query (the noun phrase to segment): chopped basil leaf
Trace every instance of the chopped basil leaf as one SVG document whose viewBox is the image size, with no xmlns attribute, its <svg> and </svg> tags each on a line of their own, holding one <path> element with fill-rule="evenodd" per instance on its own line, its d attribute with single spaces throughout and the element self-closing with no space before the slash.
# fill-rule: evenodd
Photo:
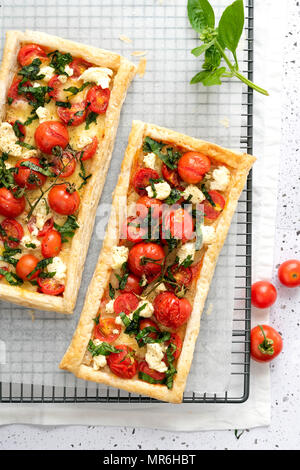
<svg viewBox="0 0 300 470">
<path fill-rule="evenodd" d="M 159 380 L 153 378 L 147 374 L 143 372 L 140 371 L 138 374 L 138 378 L 141 380 L 145 381 L 151 384 L 163 384 L 165 383 L 165 379 Z"/>
<path fill-rule="evenodd" d="M 53 172 L 48 169 L 44 168 L 29 161 L 25 161 L 20 164 L 20 166 L 25 167 L 37 172 L 41 173 L 41 174 L 46 176 L 50 176 L 54 177 L 55 175 Z"/>
<path fill-rule="evenodd" d="M 96 123 L 98 114 L 92 111 L 90 112 L 89 112 L 87 116 L 86 121 L 85 129 L 88 130 L 90 125 L 90 124 L 95 123 Z"/>
<path fill-rule="evenodd" d="M 35 249 L 36 248 L 36 244 L 32 243 L 28 243 L 24 245 L 26 246 L 24 247 Z"/>
<path fill-rule="evenodd" d="M 166 353 L 168 361 L 169 367 L 168 365 L 168 369 L 166 372 L 166 378 L 165 383 L 168 389 L 171 389 L 173 386 L 174 376 L 177 372 L 176 368 L 174 366 L 174 353 L 177 349 L 175 344 L 171 343 L 168 347 Z"/>
<path fill-rule="evenodd" d="M 8 101 L 7 99 L 9 105 L 11 105 L 13 102 L 13 98 L 12 97 L 8 97 Z"/>
<path fill-rule="evenodd" d="M 16 275 L 15 273 L 4 270 L 6 269 L 0 268 L 0 275 L 4 276 L 6 280 L 10 285 L 17 286 L 23 284 L 23 280 Z"/>
<path fill-rule="evenodd" d="M 23 142 L 19 140 L 15 142 L 17 143 L 16 144 L 20 145 L 20 146 L 25 148 L 29 150 L 34 150 L 37 148 L 27 143 Z"/>
<path fill-rule="evenodd" d="M 160 332 L 154 327 L 149 326 L 151 327 L 146 327 L 139 332 L 136 336 L 136 340 L 138 343 L 139 347 L 143 347 L 147 344 L 158 343 L 162 343 L 169 340 L 171 335 L 169 332 Z M 149 337 L 152 332 L 156 333 L 156 338 Z"/>
<path fill-rule="evenodd" d="M 206 189 L 204 183 L 201 187 L 201 190 L 204 195 L 209 203 L 214 207 L 216 206 L 215 202 L 213 200 L 209 194 L 209 193 Z"/>
<path fill-rule="evenodd" d="M 166 149 L 166 153 L 162 153 L 161 151 L 165 144 L 161 143 L 163 142 L 158 142 L 154 140 L 149 137 L 146 137 L 144 141 L 143 150 L 143 151 L 148 153 L 150 152 L 154 153 L 165 163 L 168 168 L 172 169 L 176 169 L 177 167 L 177 163 L 179 159 L 181 156 L 181 154 L 170 147 Z"/>
<path fill-rule="evenodd" d="M 53 89 L 53 88 L 46 86 L 32 87 L 34 86 L 22 86 L 22 81 L 18 86 L 18 93 L 20 94 L 24 94 L 31 93 L 29 94 L 33 96 L 33 99 L 29 99 L 29 103 L 34 109 L 35 110 L 40 107 L 43 107 L 46 101 L 46 94 Z"/>
<path fill-rule="evenodd" d="M 69 102 L 57 101 L 55 102 L 56 106 L 65 108 L 69 108 L 70 110 L 71 106 L 71 103 Z"/>
<path fill-rule="evenodd" d="M 59 224 L 54 223 L 54 228 L 61 233 L 62 237 L 62 242 L 64 242 L 68 241 L 68 238 L 72 238 L 74 236 L 76 229 L 80 227 L 79 226 L 74 215 L 70 215 L 62 226 L 58 225 Z"/>
<path fill-rule="evenodd" d="M 66 91 L 72 94 L 73 95 L 75 95 L 80 92 L 84 90 L 87 86 L 91 84 L 91 82 L 85 82 L 80 88 L 73 86 L 70 87 L 66 89 L 63 90 Z"/>
<path fill-rule="evenodd" d="M 135 334 L 134 335 L 138 334 L 139 330 L 140 314 L 141 311 L 146 307 L 146 303 L 145 303 L 135 310 L 133 313 L 132 319 L 128 325 L 127 327 L 126 325 L 125 333 L 131 335 Z M 120 313 L 120 315 L 121 317 L 124 324 L 124 320 Z"/>
<path fill-rule="evenodd" d="M 171 191 L 170 195 L 168 197 L 164 202 L 169 205 L 172 205 L 176 203 L 182 196 L 182 195 L 181 191 L 175 188 L 172 188 Z"/>
<path fill-rule="evenodd" d="M 116 273 L 115 274 L 115 275 L 119 282 L 119 286 L 118 288 L 119 290 L 123 290 L 125 288 L 129 274 L 129 273 L 124 274 L 124 276 L 122 277 Z"/>
<path fill-rule="evenodd" d="M 18 139 L 22 139 L 20 138 L 24 137 L 24 132 L 23 134 L 20 128 L 20 127 L 18 126 L 23 124 L 18 120 L 16 120 L 13 125 L 13 129 L 15 134 Z"/>
<path fill-rule="evenodd" d="M 22 82 L 26 82 L 28 80 L 32 80 L 32 81 L 36 80 L 40 80 L 44 78 L 46 76 L 42 74 L 40 74 L 40 66 L 42 62 L 39 58 L 35 58 L 30 65 L 23 66 L 19 72 L 17 74 L 23 77 Z"/>
<path fill-rule="evenodd" d="M 80 158 L 80 170 L 79 175 L 80 177 L 83 181 L 79 187 L 78 190 L 80 190 L 83 186 L 87 184 L 88 179 L 91 178 L 92 174 L 90 174 L 86 175 L 86 172 L 82 159 L 84 153 L 82 150 Z"/>
<path fill-rule="evenodd" d="M 102 355 L 107 356 L 112 353 L 119 353 L 121 349 L 116 349 L 115 347 L 110 344 L 106 342 L 104 342 L 99 345 L 98 346 L 94 344 L 92 340 L 90 340 L 88 344 L 88 351 L 91 353 L 93 357 L 95 356 Z"/>
<path fill-rule="evenodd" d="M 23 125 L 26 126 L 30 125 L 34 120 L 38 119 L 38 117 L 36 113 L 35 114 L 35 110 L 33 115 L 28 117 L 26 121 L 25 121 Z"/>
<path fill-rule="evenodd" d="M 119 315 L 121 318 L 126 328 L 130 325 L 131 321 L 129 317 L 123 312 L 122 311 Z"/>
<path fill-rule="evenodd" d="M 27 276 L 28 279 L 32 277 L 37 271 L 42 270 L 47 266 L 53 262 L 53 257 L 48 258 L 44 259 L 43 259 L 38 262 L 36 266 Z"/>
<path fill-rule="evenodd" d="M 65 66 L 71 63 L 73 59 L 72 55 L 70 53 L 66 53 L 64 54 L 56 50 L 56 51 L 49 53 L 48 56 L 51 57 L 51 61 L 49 65 L 54 68 L 56 73 L 60 75 L 66 75 L 68 76 L 66 72 L 65 71 Z"/>
<path fill-rule="evenodd" d="M 115 290 L 111 284 L 110 282 L 109 285 L 109 295 L 112 300 L 115 298 Z"/>
</svg>

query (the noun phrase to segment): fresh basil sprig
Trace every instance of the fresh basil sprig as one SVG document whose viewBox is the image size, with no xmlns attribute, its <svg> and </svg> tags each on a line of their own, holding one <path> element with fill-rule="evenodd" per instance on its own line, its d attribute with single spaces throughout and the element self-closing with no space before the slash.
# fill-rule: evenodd
<svg viewBox="0 0 300 470">
<path fill-rule="evenodd" d="M 239 72 L 239 68 L 236 51 L 244 28 L 244 9 L 243 0 L 236 0 L 224 10 L 217 28 L 215 25 L 215 15 L 212 6 L 208 0 L 188 0 L 187 10 L 190 23 L 193 28 L 199 35 L 202 45 L 195 48 L 190 52 L 197 57 L 205 53 L 205 58 L 201 71 L 196 74 L 191 80 L 191 85 L 200 82 L 205 86 L 222 85 L 221 77 L 231 78 L 236 77 L 251 88 L 265 95 L 269 95 L 266 90 L 256 85 Z M 232 55 L 234 62 L 231 61 L 226 50 L 228 50 Z M 221 65 L 222 58 L 227 67 Z"/>
</svg>

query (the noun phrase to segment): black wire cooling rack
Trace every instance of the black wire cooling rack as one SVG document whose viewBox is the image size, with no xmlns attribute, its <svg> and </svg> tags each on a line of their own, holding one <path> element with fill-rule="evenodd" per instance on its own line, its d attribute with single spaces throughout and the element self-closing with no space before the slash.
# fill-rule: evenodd
<svg viewBox="0 0 300 470">
<path fill-rule="evenodd" d="M 211 393 L 186 392 L 183 399 L 183 403 L 242 403 L 246 401 L 249 395 L 250 379 L 250 334 L 251 324 L 250 320 L 251 312 L 251 244 L 252 222 L 252 174 L 250 173 L 246 187 L 243 191 L 238 206 L 237 214 L 238 220 L 236 267 L 235 284 L 235 302 L 233 318 L 231 361 L 231 385 L 223 394 Z M 91 403 L 95 402 L 104 403 L 150 403 L 156 401 L 150 398 L 108 388 L 103 391 L 96 389 L 91 390 L 87 388 L 30 385 L 7 383 L 0 383 L 0 403 Z M 251 154 L 253 145 L 253 90 L 243 85 L 242 96 L 242 118 L 240 144 L 240 148 L 244 151 Z M 248 0 L 246 4 L 245 27 L 246 34 L 243 64 L 244 72 L 252 81 L 253 71 L 253 42 L 254 0 Z"/>
</svg>

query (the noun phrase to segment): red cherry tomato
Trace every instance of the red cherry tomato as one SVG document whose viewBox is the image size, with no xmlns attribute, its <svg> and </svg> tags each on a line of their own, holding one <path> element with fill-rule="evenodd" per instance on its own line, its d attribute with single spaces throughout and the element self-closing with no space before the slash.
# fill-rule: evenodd
<svg viewBox="0 0 300 470">
<path fill-rule="evenodd" d="M 182 288 L 183 287 L 187 287 L 189 286 L 191 282 L 193 277 L 191 269 L 189 267 L 185 267 L 181 266 L 179 268 L 177 263 L 170 268 L 171 275 L 175 280 L 176 281 L 171 281 L 176 283 L 176 285 L 167 283 L 167 286 L 168 290 L 176 291 L 176 292 Z"/>
<path fill-rule="evenodd" d="M 128 259 L 128 265 L 131 272 L 138 276 L 146 275 L 148 282 L 151 282 L 158 277 L 161 273 L 163 263 L 165 258 L 165 254 L 163 248 L 159 245 L 155 243 L 149 242 L 151 243 L 142 242 L 135 245 L 130 249 Z"/>
<path fill-rule="evenodd" d="M 36 267 L 39 261 L 34 255 L 28 254 L 24 254 L 19 260 L 16 266 L 16 273 L 21 279 L 26 280 L 31 280 L 35 278 L 39 275 L 39 270 L 37 271 L 28 278 L 28 276 Z"/>
<path fill-rule="evenodd" d="M 109 88 L 104 89 L 100 86 L 92 86 L 94 87 L 90 88 L 87 94 L 87 103 L 91 103 L 89 105 L 89 110 L 98 114 L 103 114 L 106 112 L 109 102 L 110 96 L 110 92 Z"/>
<path fill-rule="evenodd" d="M 176 329 L 186 323 L 190 316 L 192 311 L 192 307 L 188 300 L 184 298 L 180 299 L 174 294 L 170 292 L 166 291 L 161 293 L 157 295 L 154 301 L 154 314 L 158 322 L 167 327 L 174 329 Z"/>
<path fill-rule="evenodd" d="M 66 125 L 73 126 L 77 126 L 84 122 L 86 117 L 87 112 L 86 107 L 86 103 L 87 102 L 84 101 L 80 102 L 72 103 L 71 108 L 57 107 L 57 112 L 59 117 Z"/>
<path fill-rule="evenodd" d="M 169 341 L 166 342 L 167 347 L 168 346 L 171 344 L 173 344 L 176 348 L 172 354 L 174 358 L 174 360 L 177 360 L 179 357 L 180 356 L 183 344 L 181 337 L 176 333 L 172 333 Z M 166 363 L 168 362 L 166 361 L 165 361 Z"/>
<path fill-rule="evenodd" d="M 33 158 L 19 160 L 15 167 L 18 171 L 14 173 L 14 177 L 16 184 L 23 188 L 25 187 L 28 190 L 34 190 L 42 186 L 46 182 L 47 178 L 46 176 L 39 172 L 31 169 L 22 165 L 23 163 L 30 162 L 35 165 L 41 168 L 40 162 L 38 158 L 32 157 Z"/>
<path fill-rule="evenodd" d="M 129 274 L 124 289 L 120 290 L 121 293 L 124 293 L 131 292 L 138 295 L 142 294 L 143 288 L 139 283 L 140 279 L 136 276 L 132 274 Z"/>
<path fill-rule="evenodd" d="M 52 168 L 53 172 L 61 178 L 66 178 L 72 175 L 74 172 L 76 168 L 76 159 L 74 155 L 70 152 L 68 151 L 64 151 L 61 157 L 55 156 L 54 155 L 53 161 L 54 167 Z"/>
<path fill-rule="evenodd" d="M 98 145 L 98 140 L 96 136 L 94 136 L 92 142 L 84 147 L 82 150 L 77 152 L 77 158 L 82 160 L 83 161 L 90 159 L 95 155 Z"/>
<path fill-rule="evenodd" d="M 135 175 L 133 177 L 133 181 L 132 183 L 135 190 L 140 196 L 146 196 L 147 192 L 145 188 L 150 185 L 150 179 L 159 179 L 159 174 L 154 170 L 147 168 L 140 168 L 140 169 L 136 171 Z"/>
<path fill-rule="evenodd" d="M 119 353 L 111 353 L 107 358 L 107 363 L 111 371 L 116 375 L 122 378 L 126 379 L 130 379 L 136 374 L 138 365 L 137 361 L 135 358 L 135 351 L 131 348 L 123 344 L 117 345 L 114 347 L 119 350 Z"/>
<path fill-rule="evenodd" d="M 5 231 L 6 235 L 3 234 L 5 233 L 0 233 L 0 237 L 3 242 L 7 243 L 10 248 L 16 248 L 20 243 L 20 242 L 24 235 L 24 231 L 22 225 L 17 221 L 13 219 L 4 219 L 1 223 L 1 228 Z"/>
<path fill-rule="evenodd" d="M 202 179 L 204 174 L 208 172 L 210 168 L 211 164 L 209 158 L 205 155 L 201 153 L 192 151 L 184 153 L 178 162 L 178 172 L 181 178 L 187 183 L 191 184 L 195 184 L 199 183 Z"/>
<path fill-rule="evenodd" d="M 282 337 L 275 329 L 268 325 L 259 325 L 251 329 L 251 356 L 255 361 L 260 362 L 267 362 L 271 361 L 281 353 L 283 345 Z"/>
<path fill-rule="evenodd" d="M 300 286 L 300 261 L 295 259 L 291 259 L 293 260 L 288 260 L 281 264 L 278 270 L 278 277 L 281 283 L 287 287 L 295 287 Z"/>
<path fill-rule="evenodd" d="M 95 338 L 105 342 L 110 343 L 114 342 L 119 336 L 121 332 L 121 327 L 115 323 L 115 319 L 111 317 L 106 317 L 108 318 L 101 318 L 99 319 L 99 323 L 95 324 L 94 331 L 94 336 Z M 112 332 L 115 330 L 119 331 L 116 333 Z"/>
<path fill-rule="evenodd" d="M 39 286 L 39 292 L 43 293 L 47 295 L 51 295 L 56 296 L 60 295 L 64 292 L 65 288 L 64 284 L 60 283 L 57 279 L 53 278 L 42 278 L 38 277 L 37 281 Z"/>
<path fill-rule="evenodd" d="M 26 127 L 22 124 L 19 122 L 16 123 L 19 130 L 22 135 L 19 137 L 18 138 L 19 141 L 24 141 L 26 134 Z M 10 121 L 9 123 L 13 126 L 15 125 L 15 121 Z"/>
<path fill-rule="evenodd" d="M 0 266 L 0 270 L 1 269 L 8 272 L 10 270 L 5 266 Z M 5 276 L 3 274 L 0 274 L 0 279 L 1 279 Z"/>
<path fill-rule="evenodd" d="M 26 202 L 24 196 L 17 198 L 14 196 L 13 192 L 3 186 L 0 190 L 0 214 L 6 217 L 11 218 L 15 218 L 18 216 L 24 211 Z"/>
<path fill-rule="evenodd" d="M 20 48 L 18 55 L 18 60 L 21 66 L 25 66 L 30 65 L 35 58 L 40 58 L 38 59 L 43 60 L 47 59 L 47 55 L 43 48 L 40 46 L 36 44 L 26 44 Z"/>
<path fill-rule="evenodd" d="M 147 228 L 141 226 L 141 221 L 138 219 L 134 217 L 128 217 L 123 223 L 122 229 L 121 232 L 121 239 L 125 239 L 131 242 L 136 243 L 140 242 L 144 239 L 147 238 Z"/>
<path fill-rule="evenodd" d="M 276 300 L 277 296 L 277 292 L 275 286 L 271 283 L 267 281 L 259 281 L 251 285 L 251 302 L 255 307 L 260 308 L 267 308 L 274 304 Z"/>
<path fill-rule="evenodd" d="M 152 378 L 153 379 L 153 383 L 160 382 L 164 381 L 166 374 L 162 373 L 150 368 L 145 360 L 139 362 L 138 366 L 139 378 L 140 380 L 144 380 L 142 375 L 140 375 L 140 373 L 145 374 Z"/>
<path fill-rule="evenodd" d="M 180 207 L 176 209 L 172 209 L 165 214 L 163 218 L 162 238 L 165 239 L 174 238 L 180 240 L 184 243 L 194 238 L 194 228 L 193 219 L 189 212 Z"/>
<path fill-rule="evenodd" d="M 151 198 L 147 196 L 143 196 L 138 199 L 138 200 L 136 204 L 136 212 L 137 216 L 143 219 L 147 217 L 148 216 L 149 208 L 151 208 L 151 217 L 155 219 L 157 219 L 161 216 L 162 212 L 162 207 L 163 203 L 159 199 Z"/>
<path fill-rule="evenodd" d="M 48 231 L 52 230 L 52 229 L 54 225 L 54 220 L 52 216 L 51 218 L 47 219 L 43 226 L 42 230 L 39 231 L 37 237 L 40 237 L 38 238 L 45 236 Z M 32 232 L 33 230 L 28 229 Z"/>
<path fill-rule="evenodd" d="M 209 220 L 213 220 L 217 219 L 223 210 L 225 206 L 225 200 L 223 196 L 221 194 L 214 190 L 213 190 L 208 193 L 215 204 L 215 206 L 214 206 L 206 199 L 203 203 L 203 210 L 205 217 L 205 219 Z"/>
<path fill-rule="evenodd" d="M 80 203 L 80 199 L 79 195 L 77 191 L 72 191 L 68 190 L 69 188 L 68 184 L 58 184 L 60 185 L 53 186 L 49 192 L 48 199 L 49 204 L 52 210 L 53 210 L 59 214 L 64 215 L 71 215 L 75 213 L 78 209 Z"/>
<path fill-rule="evenodd" d="M 179 188 L 181 184 L 181 181 L 177 170 L 168 168 L 166 164 L 164 163 L 163 162 L 162 169 L 162 175 L 165 180 L 172 186 L 176 188 Z"/>
<path fill-rule="evenodd" d="M 22 101 L 26 101 L 26 98 L 28 98 L 32 96 L 29 94 L 19 94 L 18 87 L 21 81 L 21 79 L 19 79 L 16 77 L 15 77 L 8 91 L 7 96 L 12 102 L 21 100 Z M 31 86 L 33 85 L 29 82 L 27 82 L 22 85 L 23 86 Z"/>
<path fill-rule="evenodd" d="M 159 332 L 160 331 L 158 326 L 157 323 L 150 319 L 142 319 L 140 322 L 139 326 L 140 330 L 141 331 L 146 328 L 151 327 L 156 329 L 157 331 L 157 333 L 153 331 L 148 334 L 148 338 L 149 337 L 153 339 L 156 339 Z"/>
<path fill-rule="evenodd" d="M 128 315 L 134 311 L 135 311 L 139 303 L 139 299 L 133 293 L 129 292 L 127 293 L 121 294 L 115 299 L 114 304 L 114 312 L 117 314 L 124 313 Z"/>
<path fill-rule="evenodd" d="M 51 92 L 50 90 L 48 95 L 56 101 L 65 101 L 66 99 L 66 93 L 64 92 L 65 84 L 62 83 L 59 78 L 59 75 L 55 75 L 48 81 L 48 86 L 52 88 Z"/>
<path fill-rule="evenodd" d="M 60 253 L 62 244 L 61 235 L 57 230 L 53 229 L 48 231 L 47 232 L 42 239 L 41 250 L 42 254 L 44 258 L 48 258 L 57 256 Z"/>
<path fill-rule="evenodd" d="M 92 66 L 92 64 L 84 60 L 79 58 L 75 58 L 69 65 L 73 70 L 74 71 L 72 76 L 73 78 L 77 78 L 81 75 L 82 75 L 85 70 Z"/>
<path fill-rule="evenodd" d="M 44 121 L 38 126 L 35 132 L 35 141 L 37 146 L 42 152 L 47 154 L 51 154 L 53 147 L 58 146 L 65 148 L 69 142 L 69 136 L 67 128 L 59 121 Z"/>
</svg>

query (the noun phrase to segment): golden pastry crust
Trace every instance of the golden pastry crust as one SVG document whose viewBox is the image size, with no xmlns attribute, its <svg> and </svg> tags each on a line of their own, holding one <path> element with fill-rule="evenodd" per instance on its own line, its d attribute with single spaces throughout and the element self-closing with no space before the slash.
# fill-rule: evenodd
<svg viewBox="0 0 300 470">
<path fill-rule="evenodd" d="M 99 139 L 101 143 L 93 160 L 92 175 L 86 187 L 81 203 L 78 216 L 79 228 L 76 232 L 71 244 L 69 260 L 67 264 L 67 280 L 63 297 L 56 297 L 29 291 L 21 288 L 3 284 L 0 285 L 0 299 L 19 304 L 28 307 L 46 310 L 53 310 L 57 312 L 69 314 L 73 313 L 80 285 L 85 258 L 93 228 L 96 210 L 101 195 L 112 153 L 122 105 L 125 99 L 128 87 L 136 72 L 135 65 L 121 56 L 112 52 L 85 45 L 40 32 L 28 30 L 24 32 L 18 31 L 7 31 L 0 74 L 0 122 L 4 120 L 8 89 L 17 70 L 17 54 L 21 43 L 36 43 L 49 48 L 71 53 L 75 57 L 81 57 L 95 65 L 111 68 L 115 73 L 109 104 L 106 112 L 104 128 L 99 130 Z"/>
<path fill-rule="evenodd" d="M 248 173 L 255 160 L 253 156 L 246 154 L 239 154 L 212 144 L 164 128 L 134 120 L 118 182 L 114 194 L 112 212 L 96 269 L 87 293 L 82 313 L 71 343 L 59 367 L 73 372 L 77 377 L 112 386 L 134 393 L 146 395 L 156 399 L 174 403 L 181 403 L 187 378 L 191 365 L 194 349 L 200 326 L 200 320 L 218 257 L 224 243 L 240 195 L 246 182 Z M 98 312 L 102 296 L 109 280 L 111 272 L 111 265 L 110 254 L 112 249 L 119 241 L 119 227 L 122 221 L 122 213 L 126 204 L 126 198 L 129 185 L 131 168 L 137 151 L 141 148 L 145 136 L 149 136 L 155 139 L 181 146 L 186 149 L 201 151 L 219 162 L 231 166 L 233 171 L 226 205 L 219 219 L 216 242 L 208 247 L 204 255 L 201 273 L 197 282 L 193 310 L 187 325 L 182 351 L 177 363 L 177 372 L 172 389 L 168 390 L 165 385 L 153 385 L 137 379 L 128 380 L 119 378 L 111 373 L 103 371 L 95 371 L 90 367 L 83 364 L 83 358 L 94 327 L 94 319 Z"/>
</svg>

